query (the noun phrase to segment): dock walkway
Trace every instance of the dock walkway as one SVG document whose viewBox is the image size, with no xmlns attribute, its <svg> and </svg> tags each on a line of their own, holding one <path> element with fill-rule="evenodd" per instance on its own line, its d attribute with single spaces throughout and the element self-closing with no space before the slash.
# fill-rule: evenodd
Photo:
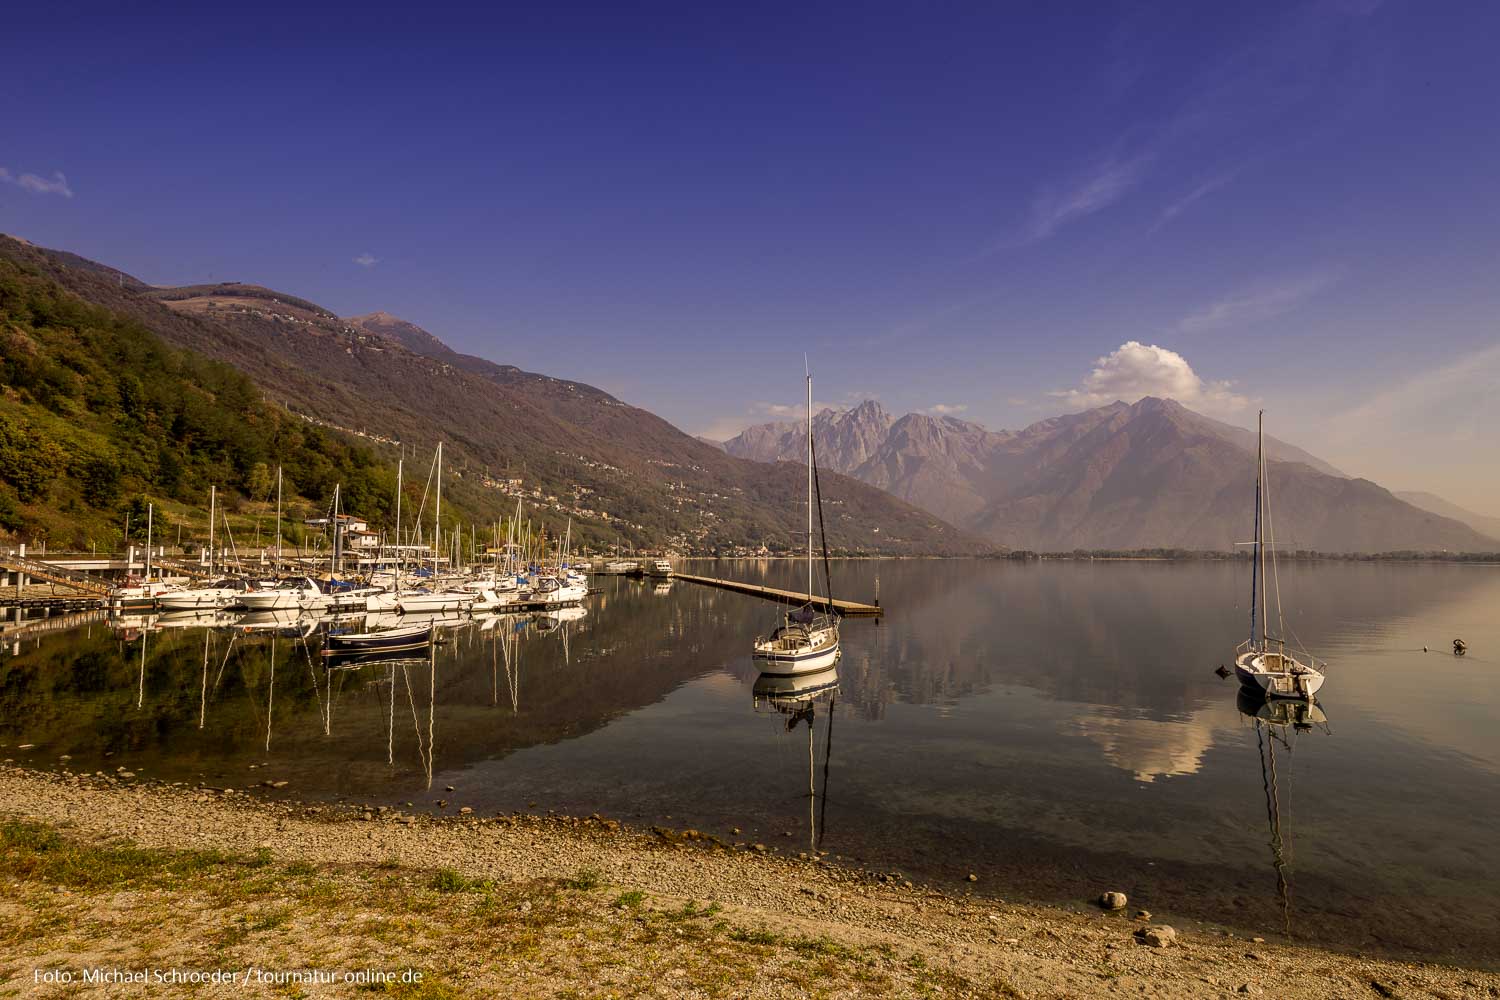
<svg viewBox="0 0 1500 1000">
<path fill-rule="evenodd" d="M 795 605 L 810 603 L 826 611 L 830 610 L 828 598 L 811 597 L 807 594 L 736 581 L 679 573 L 674 573 L 672 579 L 686 581 Z M 878 603 L 870 604 L 836 599 L 832 602 L 832 610 L 842 616 L 853 617 L 877 617 L 884 614 L 884 610 Z"/>
</svg>

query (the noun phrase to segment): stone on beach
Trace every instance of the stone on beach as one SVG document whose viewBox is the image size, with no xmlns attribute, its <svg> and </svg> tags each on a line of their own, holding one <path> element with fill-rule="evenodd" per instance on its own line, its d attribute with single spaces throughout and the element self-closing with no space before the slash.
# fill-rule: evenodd
<svg viewBox="0 0 1500 1000">
<path fill-rule="evenodd" d="M 1168 925 L 1152 925 L 1135 931 L 1135 936 L 1141 943 L 1151 947 L 1164 948 L 1176 943 L 1177 933 L 1174 928 Z"/>
<path fill-rule="evenodd" d="M 1127 904 L 1128 900 L 1126 894 L 1116 891 L 1108 891 L 1101 894 L 1098 900 L 1099 905 L 1103 908 L 1109 910 L 1116 910 L 1123 909 Z"/>
</svg>

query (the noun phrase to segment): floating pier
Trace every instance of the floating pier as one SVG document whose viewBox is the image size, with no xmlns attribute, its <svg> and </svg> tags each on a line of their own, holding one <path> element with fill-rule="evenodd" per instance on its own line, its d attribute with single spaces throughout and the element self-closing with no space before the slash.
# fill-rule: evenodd
<svg viewBox="0 0 1500 1000">
<path fill-rule="evenodd" d="M 870 604 L 836 599 L 831 602 L 825 597 L 812 597 L 808 594 L 735 581 L 673 572 L 671 579 L 691 582 L 794 605 L 811 604 L 825 611 L 832 611 L 844 617 L 877 617 L 883 615 L 884 610 L 878 603 Z"/>
</svg>

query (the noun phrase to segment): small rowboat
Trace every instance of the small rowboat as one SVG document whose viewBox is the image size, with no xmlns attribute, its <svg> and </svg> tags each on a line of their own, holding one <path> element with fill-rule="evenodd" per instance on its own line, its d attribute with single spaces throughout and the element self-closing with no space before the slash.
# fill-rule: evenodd
<svg viewBox="0 0 1500 1000">
<path fill-rule="evenodd" d="M 430 622 L 421 624 L 359 633 L 329 634 L 323 650 L 324 655 L 334 655 L 356 653 L 410 651 L 424 648 L 432 642 L 434 627 Z"/>
</svg>

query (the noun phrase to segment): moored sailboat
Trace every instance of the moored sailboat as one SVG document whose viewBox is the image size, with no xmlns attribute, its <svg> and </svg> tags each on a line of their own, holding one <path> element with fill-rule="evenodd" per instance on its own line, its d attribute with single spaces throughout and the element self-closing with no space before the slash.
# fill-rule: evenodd
<svg viewBox="0 0 1500 1000">
<path fill-rule="evenodd" d="M 753 659 L 758 670 L 767 675 L 788 675 L 823 670 L 837 663 L 841 653 L 839 628 L 837 616 L 819 611 L 814 588 L 814 559 L 815 447 L 813 439 L 812 379 L 809 372 L 806 377 L 807 387 L 807 435 L 808 453 L 807 540 L 808 602 L 798 609 L 785 613 L 781 622 L 769 636 L 756 638 L 753 648 Z M 827 606 L 832 611 L 831 580 L 825 580 L 829 590 Z M 825 576 L 827 564 L 827 541 L 824 535 Z M 818 513 L 821 522 L 821 506 L 819 502 Z"/>
<path fill-rule="evenodd" d="M 1261 692 L 1266 698 L 1294 698 L 1311 700 L 1324 683 L 1325 677 L 1316 660 L 1304 652 L 1305 661 L 1287 650 L 1275 556 L 1274 531 L 1271 527 L 1263 441 L 1263 411 L 1258 419 L 1258 432 L 1254 535 L 1252 561 L 1252 587 L 1250 607 L 1250 637 L 1236 648 L 1235 672 L 1242 685 Z M 1277 615 L 1277 635 L 1270 635 L 1266 579 L 1266 555 L 1268 535 Z"/>
</svg>

